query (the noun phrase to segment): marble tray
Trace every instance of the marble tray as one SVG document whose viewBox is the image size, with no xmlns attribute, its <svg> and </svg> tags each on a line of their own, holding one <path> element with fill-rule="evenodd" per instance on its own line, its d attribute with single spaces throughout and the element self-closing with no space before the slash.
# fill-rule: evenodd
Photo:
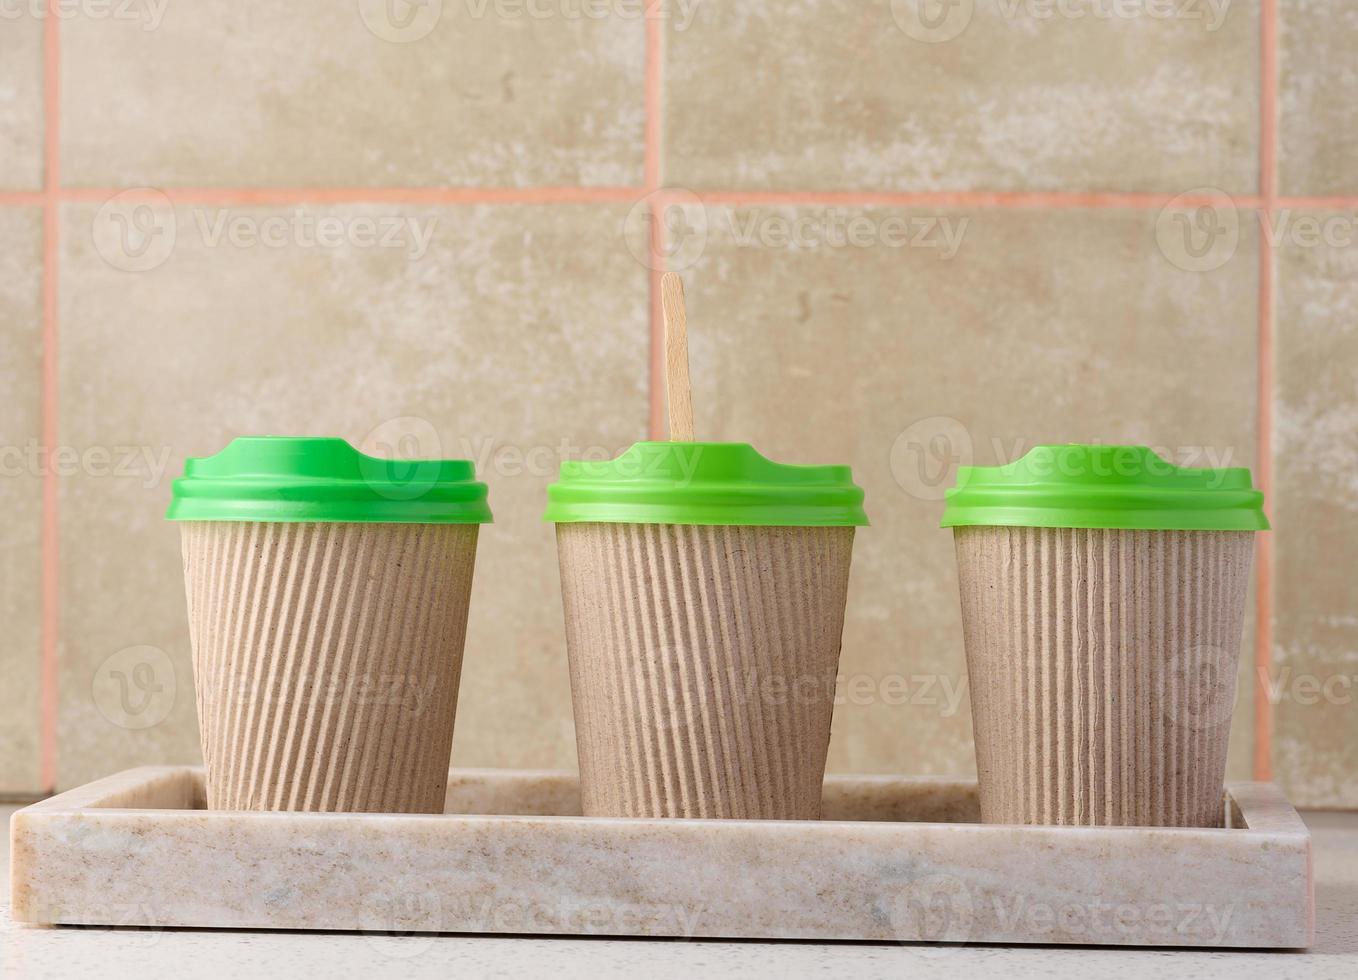
<svg viewBox="0 0 1358 980">
<path fill-rule="evenodd" d="M 582 818 L 575 776 L 561 773 L 454 770 L 444 815 L 300 814 L 204 811 L 201 769 L 157 766 L 124 772 L 26 808 L 12 817 L 12 917 L 33 924 L 353 930 L 377 934 L 443 932 L 681 937 L 1289 948 L 1307 946 L 1314 938 L 1310 835 L 1291 805 L 1272 784 L 1244 783 L 1228 787 L 1222 829 L 1069 828 L 980 825 L 975 784 L 929 778 L 832 776 L 825 785 L 824 820 L 816 822 L 698 821 Z"/>
</svg>

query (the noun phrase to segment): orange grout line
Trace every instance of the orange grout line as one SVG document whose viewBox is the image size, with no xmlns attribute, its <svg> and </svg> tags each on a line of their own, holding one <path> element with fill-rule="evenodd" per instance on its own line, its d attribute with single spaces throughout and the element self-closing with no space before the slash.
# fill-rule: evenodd
<svg viewBox="0 0 1358 980">
<path fill-rule="evenodd" d="M 276 188 L 222 187 L 66 188 L 60 196 L 67 201 L 100 203 L 115 196 L 154 199 L 168 198 L 172 203 L 249 206 L 254 205 L 272 206 L 307 203 L 316 204 L 390 204 L 445 205 L 494 203 L 513 204 L 631 203 L 644 192 L 632 187 L 434 187 L 429 188 L 355 187 Z"/>
<path fill-rule="evenodd" d="M 658 188 L 661 183 L 661 153 L 663 96 L 662 89 L 663 25 L 661 0 L 648 0 L 648 13 L 645 24 L 645 58 L 644 103 L 645 122 L 644 137 L 644 182 L 648 191 Z"/>
<path fill-rule="evenodd" d="M 58 314 L 60 146 L 60 48 L 58 0 L 50 0 L 44 24 L 44 219 L 42 312 L 41 411 L 42 445 L 50 450 L 59 443 L 59 389 Z M 58 502 L 59 487 L 55 469 L 49 464 L 43 468 L 42 482 L 40 659 L 40 779 L 46 793 L 56 792 L 56 773 L 58 708 L 59 550 Z"/>
<path fill-rule="evenodd" d="M 273 206 L 293 204 L 426 204 L 430 205 L 495 204 L 631 203 L 657 189 L 644 187 L 406 188 L 323 187 L 309 188 L 223 187 L 163 188 L 61 188 L 55 196 L 62 202 L 101 203 L 112 197 L 144 195 L 147 201 L 167 197 L 174 203 L 231 206 Z M 1157 208 L 1176 198 L 1183 207 L 1219 203 L 1219 195 L 1176 195 L 1172 194 L 950 191 L 889 192 L 865 191 L 794 191 L 718 190 L 695 192 L 673 187 L 673 196 L 691 195 L 710 205 L 901 206 L 966 207 L 997 210 L 1046 208 L 1095 211 Z M 1298 196 L 1272 196 L 1272 206 L 1283 209 L 1358 210 L 1358 195 Z M 52 196 L 48 191 L 0 191 L 0 207 L 43 206 Z M 1261 195 L 1231 195 L 1232 202 L 1242 210 L 1269 206 Z"/>
<path fill-rule="evenodd" d="M 1358 196 L 1335 195 L 1331 196 L 1280 196 L 1272 198 L 1273 207 L 1281 209 L 1342 210 L 1358 210 Z"/>
<path fill-rule="evenodd" d="M 662 112 L 663 24 L 660 0 L 649 6 L 645 24 L 644 135 L 644 170 L 645 192 L 652 196 L 647 205 L 649 223 L 649 362 L 648 379 L 649 401 L 648 435 L 650 439 L 665 439 L 663 314 L 660 299 L 660 278 L 663 272 L 665 239 L 664 224 L 666 197 L 661 190 Z"/>
<path fill-rule="evenodd" d="M 1273 426 L 1276 258 L 1270 234 L 1261 226 L 1259 253 L 1258 340 L 1258 466 L 1261 490 L 1276 514 L 1273 473 Z M 1256 594 L 1256 613 L 1254 714 L 1255 729 L 1253 771 L 1255 780 L 1272 780 L 1273 707 L 1270 698 L 1273 645 L 1273 535 L 1259 535 L 1259 555 Z M 1276 0 L 1261 0 L 1260 133 L 1260 195 L 1262 199 L 1261 218 L 1271 223 L 1277 200 L 1277 120 L 1279 87 L 1278 64 L 1278 13 Z"/>
<path fill-rule="evenodd" d="M 735 191 L 692 191 L 703 203 L 739 206 L 761 205 L 822 205 L 902 207 L 908 206 L 957 207 L 996 209 L 1018 208 L 1069 209 L 1137 209 L 1160 208 L 1173 200 L 1184 206 L 1220 204 L 1221 194 L 1183 195 L 1172 193 L 1068 192 L 913 191 L 899 192 L 849 191 Z M 1234 205 L 1241 208 L 1257 207 L 1261 200 L 1255 196 L 1231 195 Z"/>
</svg>

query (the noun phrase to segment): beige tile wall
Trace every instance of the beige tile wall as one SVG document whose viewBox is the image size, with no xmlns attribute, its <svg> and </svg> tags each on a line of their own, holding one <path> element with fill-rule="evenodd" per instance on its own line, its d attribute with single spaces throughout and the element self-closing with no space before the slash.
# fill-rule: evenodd
<svg viewBox="0 0 1358 980">
<path fill-rule="evenodd" d="M 44 139 L 42 73 L 42 26 L 40 20 L 20 15 L 0 19 L 0 191 L 34 191 L 43 184 L 43 159 L 42 150 Z"/>
<path fill-rule="evenodd" d="M 1255 434 L 1253 378 L 1258 354 L 1252 333 L 1237 326 L 1253 321 L 1256 242 L 1249 225 L 1234 257 L 1209 274 L 1175 268 L 1156 247 L 1154 212 L 986 211 L 751 207 L 690 210 L 682 226 L 706 229 L 702 254 L 688 271 L 696 427 L 720 439 L 749 439 L 778 460 L 813 463 L 852 462 L 873 524 L 858 534 L 842 671 L 863 693 L 837 707 L 830 764 L 842 770 L 953 773 L 971 768 L 971 735 L 951 534 L 938 528 L 944 489 L 956 463 L 1003 463 L 1044 442 L 1105 440 L 1158 446 L 1185 462 L 1253 465 Z M 862 229 L 863 248 L 775 248 L 779 228 L 803 228 L 806 239 L 836 221 Z M 1246 776 L 1252 747 L 1247 665 L 1232 772 Z M 927 231 L 917 245 L 897 244 L 891 229 L 906 226 Z"/>
<path fill-rule="evenodd" d="M 496 521 L 481 535 L 455 749 L 458 764 L 573 767 L 574 750 L 552 528 L 540 521 L 545 489 L 567 445 L 615 452 L 646 434 L 646 274 L 619 240 L 625 208 L 592 205 L 305 209 L 310 219 L 407 221 L 431 236 L 427 249 L 233 247 L 200 233 L 218 219 L 216 209 L 183 208 L 163 214 L 176 242 L 161 266 L 132 274 L 110 263 L 97 208 L 83 204 L 64 210 L 63 433 L 77 446 L 134 447 L 144 454 L 125 477 L 89 472 L 63 482 L 60 777 L 65 785 L 142 762 L 192 759 L 198 755 L 177 529 L 161 518 L 185 455 L 213 453 L 237 434 L 337 434 L 373 448 L 413 438 L 419 455 L 471 457 L 489 484 Z M 132 711 L 120 710 L 117 671 L 139 661 L 153 665 L 157 675 L 127 692 Z M 259 224 L 294 212 L 233 208 L 230 218 Z"/>
<path fill-rule="evenodd" d="M 1358 212 L 1297 212 L 1288 215 L 1291 225 L 1279 255 L 1277 428 L 1276 453 L 1278 498 L 1275 506 L 1278 556 L 1272 696 L 1276 703 L 1275 753 L 1278 770 L 1287 774 L 1294 793 L 1323 806 L 1352 806 L 1355 801 L 1355 770 L 1358 766 L 1358 528 L 1358 278 Z M 1304 231 L 1309 221 L 1321 228 L 1319 240 Z"/>
<path fill-rule="evenodd" d="M 41 593 L 39 586 L 43 459 L 36 453 L 41 442 L 41 380 L 42 343 L 40 325 L 42 212 L 28 208 L 0 209 L 0 388 L 5 402 L 0 413 L 0 559 L 0 678 L 0 794 L 20 794 L 40 787 L 40 652 Z"/>
<path fill-rule="evenodd" d="M 700 4 L 687 29 L 678 17 L 669 21 L 666 95 L 667 179 L 692 188 L 761 187 L 804 189 L 1181 190 L 1206 184 L 1232 191 L 1253 191 L 1256 178 L 1258 25 L 1257 4 L 1231 4 L 1220 21 L 1201 4 L 1202 17 L 1046 18 L 1024 14 L 1054 4 L 988 0 L 955 4 L 937 31 L 912 16 L 916 2 L 743 0 Z"/>
<path fill-rule="evenodd" d="M 136 763 L 198 758 L 175 529 L 160 519 L 181 462 L 247 432 L 311 432 L 474 457 L 490 482 L 497 523 L 482 537 L 454 757 L 462 765 L 572 766 L 574 753 L 552 535 L 538 520 L 545 486 L 561 456 L 620 448 L 645 434 L 652 397 L 646 208 L 647 113 L 661 139 L 648 148 L 668 190 L 668 263 L 688 278 L 699 427 L 790 461 L 852 463 L 874 523 L 859 535 L 843 670 L 858 685 L 837 712 L 830 764 L 840 770 L 969 773 L 973 767 L 949 535 L 936 527 L 949 461 L 997 462 L 1040 440 L 1097 439 L 1152 443 L 1193 461 L 1258 465 L 1260 364 L 1276 363 L 1272 731 L 1254 729 L 1253 626 L 1243 648 L 1230 772 L 1245 778 L 1271 749 L 1278 777 L 1298 802 L 1355 806 L 1356 704 L 1337 695 L 1311 705 L 1280 677 L 1352 678 L 1358 634 L 1350 566 L 1358 517 L 1347 505 L 1358 411 L 1350 333 L 1353 246 L 1317 245 L 1254 220 L 1256 203 L 1300 217 L 1301 206 L 1258 182 L 1276 148 L 1259 137 L 1276 102 L 1278 190 L 1291 196 L 1349 194 L 1352 17 L 1333 3 L 1282 3 L 1277 92 L 1261 70 L 1260 36 L 1273 37 L 1259 4 L 1126 5 L 1128 16 L 1042 17 L 1049 3 L 967 0 L 929 29 L 910 0 L 675 0 L 652 31 L 628 2 L 591 6 L 446 1 L 406 6 L 402 23 L 381 3 L 212 1 L 61 21 L 60 185 L 47 188 L 57 216 L 59 442 L 78 453 L 73 472 L 54 477 L 60 525 L 56 773 L 40 770 L 39 478 L 4 478 L 0 498 L 12 514 L 3 553 L 0 718 L 0 792 L 40 793 L 49 774 L 63 787 Z M 0 441 L 18 447 L 39 433 L 42 240 L 43 112 L 40 22 L 0 20 L 0 380 L 6 394 Z M 1240 206 L 1164 205 L 1178 194 L 1229 191 Z M 1260 298 L 1273 283 L 1278 307 L 1260 344 Z M 367 228 L 399 228 L 392 249 L 366 242 Z M 339 244 L 316 240 L 324 218 Z"/>
<path fill-rule="evenodd" d="M 144 21 L 73 19 L 64 31 L 63 138 L 65 181 L 75 186 L 198 185 L 528 186 L 543 185 L 632 185 L 641 181 L 643 48 L 640 21 L 617 18 L 493 17 L 493 0 L 403 6 L 386 1 L 282 3 L 200 0 L 171 5 L 154 31 Z M 442 14 L 432 25 L 421 21 L 432 10 Z M 413 16 L 408 29 L 389 17 Z"/>
<path fill-rule="evenodd" d="M 1280 5 L 1281 135 L 1280 181 L 1282 193 L 1301 195 L 1353 194 L 1358 191 L 1358 177 L 1353 164 L 1358 155 L 1358 67 L 1350 56 L 1358 39 L 1358 7 L 1328 0 L 1286 0 Z"/>
<path fill-rule="evenodd" d="M 1358 286 L 1358 215 L 1352 210 L 1311 210 L 1302 202 L 1276 212 L 1273 225 L 1278 251 L 1275 441 L 1277 557 L 1272 670 L 1268 696 L 1274 704 L 1274 765 L 1294 796 L 1325 806 L 1358 806 L 1358 581 L 1352 572 L 1358 557 L 1358 362 Z M 1358 37 L 1358 11 L 1351 5 L 1295 0 L 1280 5 L 1280 69 L 1279 174 L 1282 193 L 1304 198 L 1358 194 L 1358 70 L 1348 55 Z"/>
</svg>

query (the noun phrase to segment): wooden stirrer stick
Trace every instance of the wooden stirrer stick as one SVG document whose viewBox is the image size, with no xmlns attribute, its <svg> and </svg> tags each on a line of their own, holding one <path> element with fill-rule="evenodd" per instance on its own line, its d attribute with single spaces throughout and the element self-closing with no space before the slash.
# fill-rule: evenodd
<svg viewBox="0 0 1358 980">
<path fill-rule="evenodd" d="M 661 302 L 663 315 L 665 338 L 666 379 L 670 436 L 672 441 L 694 441 L 694 431 L 687 340 L 686 313 L 682 281 L 676 273 L 665 273 L 661 279 Z"/>
</svg>

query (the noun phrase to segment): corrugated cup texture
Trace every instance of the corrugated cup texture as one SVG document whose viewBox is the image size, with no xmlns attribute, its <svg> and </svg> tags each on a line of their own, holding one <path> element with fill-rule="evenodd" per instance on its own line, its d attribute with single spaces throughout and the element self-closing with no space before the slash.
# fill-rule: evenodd
<svg viewBox="0 0 1358 980">
<path fill-rule="evenodd" d="M 210 809 L 400 812 L 442 812 L 444 800 L 477 537 L 478 526 L 386 523 L 265 523 L 216 521 L 182 523 L 184 563 L 199 718 Z"/>
<path fill-rule="evenodd" d="M 779 527 L 580 523 L 558 525 L 557 530 L 584 813 L 590 816 L 818 819 L 829 738 L 853 539 L 853 527 Z"/>
<path fill-rule="evenodd" d="M 1253 543 L 1253 532 L 1116 530 L 1006 527 L 960 527 L 955 532 L 983 822 L 989 823 L 1211 827 L 1222 825 L 1224 776 Z"/>
</svg>

